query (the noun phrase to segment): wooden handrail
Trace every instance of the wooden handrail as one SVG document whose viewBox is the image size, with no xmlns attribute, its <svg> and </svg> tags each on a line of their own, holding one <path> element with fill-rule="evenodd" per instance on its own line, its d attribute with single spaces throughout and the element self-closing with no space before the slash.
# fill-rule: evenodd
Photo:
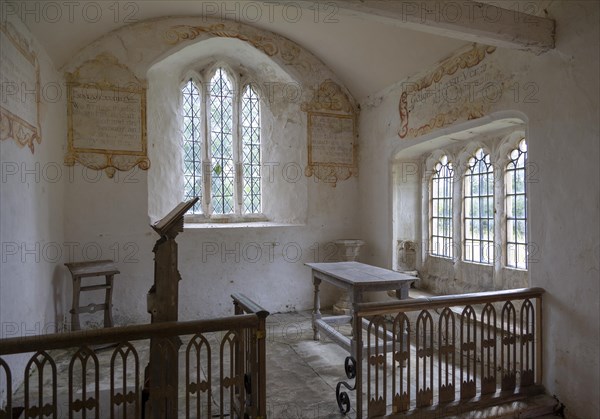
<svg viewBox="0 0 600 419">
<path fill-rule="evenodd" d="M 58 349 L 81 346 L 82 342 L 88 345 L 94 345 L 148 339 L 152 337 L 165 337 L 214 332 L 225 330 L 237 330 L 251 328 L 258 328 L 261 320 L 257 313 L 196 321 L 178 322 L 163 322 L 159 323 L 87 330 L 53 334 L 11 338 L 0 340 L 0 355 L 33 352 L 40 350 Z"/>
<path fill-rule="evenodd" d="M 266 318 L 270 313 L 266 310 L 243 294 L 236 293 L 231 295 L 231 297 L 235 305 L 237 305 L 242 308 L 245 313 L 252 314 L 256 314 L 260 318 Z"/>
<path fill-rule="evenodd" d="M 355 313 L 359 316 L 368 316 L 420 310 L 460 305 L 482 304 L 510 300 L 514 300 L 532 298 L 539 298 L 546 291 L 542 288 L 523 288 L 518 289 L 484 292 L 465 294 L 426 297 L 388 302 L 379 302 L 361 303 L 355 304 L 354 309 Z"/>
</svg>

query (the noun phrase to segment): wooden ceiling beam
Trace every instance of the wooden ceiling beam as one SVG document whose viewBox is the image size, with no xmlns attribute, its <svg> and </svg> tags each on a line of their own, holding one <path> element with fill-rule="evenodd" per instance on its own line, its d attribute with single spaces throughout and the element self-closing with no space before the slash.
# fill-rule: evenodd
<svg viewBox="0 0 600 419">
<path fill-rule="evenodd" d="M 321 2 L 312 0 L 282 0 L 275 3 L 286 5 L 297 5 L 314 10 L 319 7 L 319 16 L 323 18 L 324 23 L 335 22 L 335 14 L 340 13 L 366 17 L 416 30 L 467 41 L 500 47 L 531 51 L 537 54 L 553 49 L 555 45 L 555 20 L 528 14 L 525 7 L 521 10 L 511 10 L 488 4 L 467 0 L 446 1 L 362 0 L 330 0 Z"/>
</svg>

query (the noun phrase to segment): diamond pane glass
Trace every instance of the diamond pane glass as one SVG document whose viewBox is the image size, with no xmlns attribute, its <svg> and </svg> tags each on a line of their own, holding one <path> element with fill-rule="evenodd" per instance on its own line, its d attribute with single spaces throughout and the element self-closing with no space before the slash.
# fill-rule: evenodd
<svg viewBox="0 0 600 419">
<path fill-rule="evenodd" d="M 260 99 L 254 88 L 250 85 L 245 88 L 242 98 L 241 109 L 242 156 L 243 172 L 243 212 L 246 214 L 254 214 L 261 213 L 261 178 L 260 121 Z"/>
<path fill-rule="evenodd" d="M 233 149 L 233 92 L 232 83 L 223 68 L 218 68 L 211 81 L 210 90 L 210 130 L 211 174 L 211 195 L 213 211 L 216 214 L 229 214 L 234 212 L 234 172 Z"/>
<path fill-rule="evenodd" d="M 432 178 L 431 185 L 431 203 L 432 213 L 430 221 L 431 229 L 431 254 L 438 256 L 452 258 L 453 254 L 452 207 L 453 184 L 454 174 L 452 163 L 448 161 L 447 156 L 443 156 L 435 167 L 435 172 Z"/>
<path fill-rule="evenodd" d="M 473 262 L 491 264 L 494 258 L 494 173 L 489 154 L 484 153 L 483 149 L 479 149 L 469 161 L 464 181 L 464 232 L 465 236 L 464 251 L 464 260 Z"/>
<path fill-rule="evenodd" d="M 526 177 L 527 155 L 527 145 L 524 138 L 519 144 L 519 146 L 510 153 L 510 161 L 506 168 L 505 186 L 506 194 L 506 207 L 505 211 L 506 215 L 507 247 L 507 266 L 523 269 L 528 269 L 526 249 L 528 243 L 527 238 L 527 192 Z"/>
<path fill-rule="evenodd" d="M 183 114 L 183 147 L 184 189 L 184 198 L 187 200 L 197 197 L 201 197 L 198 203 L 187 212 L 193 214 L 198 214 L 202 213 L 201 203 L 202 191 L 202 163 L 201 158 L 202 154 L 201 121 L 200 117 L 201 107 L 201 97 L 198 89 L 191 78 L 182 88 Z"/>
</svg>

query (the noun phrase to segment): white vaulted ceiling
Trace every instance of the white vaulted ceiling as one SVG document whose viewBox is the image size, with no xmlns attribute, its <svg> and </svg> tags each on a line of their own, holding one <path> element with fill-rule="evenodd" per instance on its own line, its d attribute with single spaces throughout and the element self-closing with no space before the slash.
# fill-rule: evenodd
<svg viewBox="0 0 600 419">
<path fill-rule="evenodd" d="M 264 1 L 162 1 L 154 0 L 132 1 L 96 1 L 69 2 L 18 1 L 4 7 L 5 12 L 18 14 L 45 49 L 58 68 L 64 66 L 75 53 L 96 39 L 111 31 L 131 23 L 167 16 L 196 16 L 227 17 L 280 34 L 298 43 L 313 53 L 337 74 L 356 98 L 360 100 L 394 83 L 429 67 L 447 56 L 453 51 L 467 44 L 467 42 L 408 29 L 374 20 L 366 16 L 353 16 L 346 13 L 326 9 L 314 10 L 268 4 Z"/>
</svg>

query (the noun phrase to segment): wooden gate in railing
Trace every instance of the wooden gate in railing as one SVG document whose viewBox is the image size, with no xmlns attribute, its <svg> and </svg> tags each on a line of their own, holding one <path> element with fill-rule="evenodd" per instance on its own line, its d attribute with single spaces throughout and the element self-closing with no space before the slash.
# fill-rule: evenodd
<svg viewBox="0 0 600 419">
<path fill-rule="evenodd" d="M 6 359 L 6 355 L 32 353 L 23 373 L 24 381 L 22 403 L 25 418 L 143 418 L 143 368 L 140 350 L 148 350 L 148 344 L 139 342 L 152 338 L 159 339 L 165 351 L 174 350 L 173 338 L 185 338 L 178 355 L 185 367 L 185 373 L 164 370 L 165 375 L 179 374 L 179 388 L 175 389 L 150 385 L 149 400 L 177 397 L 180 403 L 168 403 L 179 407 L 178 411 L 168 412 L 167 418 L 210 418 L 216 416 L 266 418 L 265 363 L 265 320 L 269 313 L 242 295 L 233 295 L 236 316 L 189 322 L 168 322 L 36 336 L 0 340 L 0 373 L 5 375 L 7 386 L 7 402 L 0 412 L 0 419 L 12 418 L 12 410 L 15 406 L 11 384 L 13 374 Z M 53 349 L 71 349 L 69 367 L 60 371 L 52 354 Z M 96 346 L 108 344 L 112 346 L 99 352 L 93 350 Z"/>
<path fill-rule="evenodd" d="M 417 414 L 421 417 L 442 417 L 524 398 L 541 391 L 542 359 L 542 288 L 525 289 L 423 298 L 386 303 L 362 303 L 355 306 L 355 324 L 364 323 L 365 328 L 358 333 L 356 380 L 356 404 L 357 418 L 396 417 Z"/>
</svg>

